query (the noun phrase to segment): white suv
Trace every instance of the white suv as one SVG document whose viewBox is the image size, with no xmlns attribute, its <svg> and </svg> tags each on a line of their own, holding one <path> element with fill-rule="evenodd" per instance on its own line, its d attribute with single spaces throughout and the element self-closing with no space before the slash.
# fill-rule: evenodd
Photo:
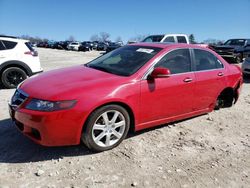
<svg viewBox="0 0 250 188">
<path fill-rule="evenodd" d="M 80 42 L 72 42 L 67 46 L 68 50 L 71 50 L 78 51 L 81 44 Z"/>
<path fill-rule="evenodd" d="M 188 35 L 184 34 L 166 34 L 164 35 L 151 35 L 147 37 L 143 40 L 141 41 L 144 42 L 159 42 L 176 43 L 185 43 L 189 44 L 190 43 Z"/>
<path fill-rule="evenodd" d="M 0 81 L 6 89 L 7 88 L 13 88 L 17 87 L 19 83 L 20 83 L 28 77 L 34 75 L 34 74 L 42 72 L 43 70 L 41 67 L 40 62 L 37 51 L 35 51 L 32 47 L 31 43 L 27 40 L 19 39 L 15 37 L 1 36 L 0 37 Z"/>
</svg>

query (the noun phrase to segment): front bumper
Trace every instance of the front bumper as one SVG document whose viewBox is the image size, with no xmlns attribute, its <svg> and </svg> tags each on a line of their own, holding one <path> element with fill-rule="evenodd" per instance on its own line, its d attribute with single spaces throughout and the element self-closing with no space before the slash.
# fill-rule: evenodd
<svg viewBox="0 0 250 188">
<path fill-rule="evenodd" d="M 76 145 L 80 143 L 80 138 L 82 126 L 82 115 L 74 111 L 73 109 L 69 110 L 65 110 L 54 112 L 43 112 L 28 110 L 23 108 L 17 109 L 9 104 L 9 112 L 11 117 L 13 121 L 21 132 L 35 142 L 41 145 L 48 146 L 59 146 L 72 145 Z"/>
</svg>

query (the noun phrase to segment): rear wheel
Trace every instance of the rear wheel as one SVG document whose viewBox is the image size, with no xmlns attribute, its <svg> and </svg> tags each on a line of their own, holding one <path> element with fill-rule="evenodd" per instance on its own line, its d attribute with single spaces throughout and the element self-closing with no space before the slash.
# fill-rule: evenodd
<svg viewBox="0 0 250 188">
<path fill-rule="evenodd" d="M 2 74 L 1 78 L 2 84 L 3 84 L 5 88 L 12 89 L 10 88 L 15 88 L 23 81 L 28 77 L 24 70 L 21 69 L 17 67 L 11 67 L 6 69 L 5 69 Z"/>
<path fill-rule="evenodd" d="M 130 118 L 128 112 L 122 107 L 118 105 L 108 105 L 100 108 L 94 111 L 89 117 L 85 125 L 81 138 L 83 142 L 89 149 L 100 152 L 111 149 L 119 145 L 126 136 L 128 132 L 130 124 Z"/>
<path fill-rule="evenodd" d="M 228 89 L 223 90 L 219 96 L 218 97 L 216 101 L 215 108 L 214 106 L 214 110 L 219 110 L 221 108 L 225 108 L 230 107 L 232 106 L 235 99 L 235 98 L 234 90 L 232 89 L 226 88 Z"/>
</svg>

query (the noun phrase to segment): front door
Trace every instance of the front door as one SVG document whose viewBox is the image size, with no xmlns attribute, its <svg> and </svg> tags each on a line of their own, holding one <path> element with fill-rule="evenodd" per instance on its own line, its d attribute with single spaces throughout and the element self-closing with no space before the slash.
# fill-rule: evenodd
<svg viewBox="0 0 250 188">
<path fill-rule="evenodd" d="M 193 72 L 191 72 L 191 66 L 190 53 L 189 49 L 180 49 L 169 52 L 153 67 L 162 67 L 170 69 L 171 75 L 166 78 L 146 79 L 141 81 L 141 96 L 140 100 L 141 108 L 141 113 L 140 124 L 149 123 L 158 120 L 174 117 L 188 113 L 193 110 L 193 103 L 195 80 L 195 76 Z"/>
</svg>

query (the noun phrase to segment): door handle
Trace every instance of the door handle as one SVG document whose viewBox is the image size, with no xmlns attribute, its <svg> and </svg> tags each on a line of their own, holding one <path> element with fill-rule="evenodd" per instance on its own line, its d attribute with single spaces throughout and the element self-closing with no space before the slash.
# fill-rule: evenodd
<svg viewBox="0 0 250 188">
<path fill-rule="evenodd" d="M 190 82 L 192 82 L 193 79 L 191 78 L 185 78 L 183 81 L 187 83 Z"/>
<path fill-rule="evenodd" d="M 221 76 L 225 75 L 221 72 L 220 72 L 216 75 Z"/>
</svg>

